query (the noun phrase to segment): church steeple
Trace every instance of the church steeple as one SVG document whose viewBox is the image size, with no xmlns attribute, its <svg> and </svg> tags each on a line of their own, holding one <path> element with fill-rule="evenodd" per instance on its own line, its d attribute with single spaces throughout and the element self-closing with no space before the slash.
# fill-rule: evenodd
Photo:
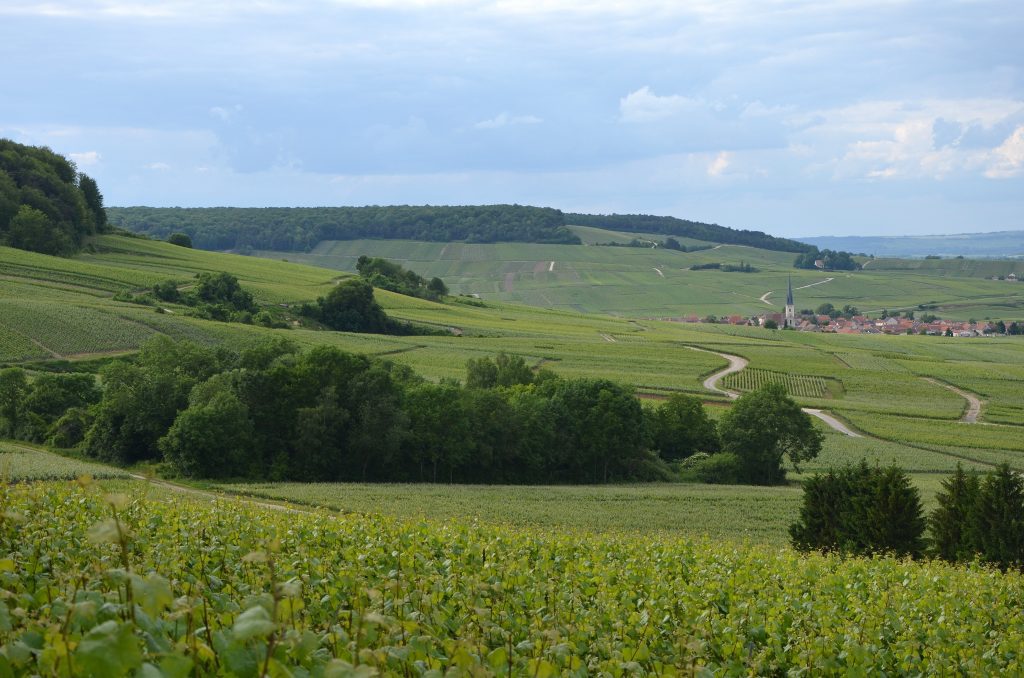
<svg viewBox="0 0 1024 678">
<path fill-rule="evenodd" d="M 796 327 L 795 303 L 794 305 L 792 282 L 790 275 L 788 283 L 788 289 L 785 310 L 785 327 Z"/>
</svg>

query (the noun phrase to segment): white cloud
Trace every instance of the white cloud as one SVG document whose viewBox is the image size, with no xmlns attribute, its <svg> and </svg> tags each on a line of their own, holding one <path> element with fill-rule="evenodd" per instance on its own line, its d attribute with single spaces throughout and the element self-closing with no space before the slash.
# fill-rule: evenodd
<svg viewBox="0 0 1024 678">
<path fill-rule="evenodd" d="M 985 172 L 985 176 L 992 178 L 1007 178 L 1019 175 L 1024 171 L 1024 126 L 1019 126 L 1001 145 L 993 150 L 991 154 L 991 163 Z"/>
<path fill-rule="evenodd" d="M 984 174 L 989 177 L 1015 176 L 1024 166 L 1024 134 L 1012 133 L 998 148 L 993 141 L 984 142 L 994 134 L 1005 135 L 1003 129 L 1024 115 L 1024 102 L 1011 99 L 932 99 L 903 101 L 893 100 L 866 101 L 846 107 L 808 112 L 787 118 L 792 129 L 790 146 L 813 150 L 806 154 L 811 171 L 827 171 L 837 180 L 852 178 L 885 179 L 920 178 L 941 180 L 951 176 Z M 963 140 L 969 130 L 985 143 L 967 143 Z M 936 136 L 936 126 L 945 130 L 945 139 Z"/>
<path fill-rule="evenodd" d="M 723 175 L 730 165 L 732 157 L 731 152 L 721 151 L 708 165 L 707 170 L 707 174 L 712 177 L 718 177 Z"/>
<path fill-rule="evenodd" d="M 620 99 L 620 115 L 622 120 L 628 122 L 643 122 L 654 121 L 674 116 L 686 112 L 697 110 L 705 105 L 703 101 L 679 95 L 657 96 L 649 86 L 644 86 Z"/>
<path fill-rule="evenodd" d="M 532 115 L 523 115 L 519 116 L 511 115 L 505 111 L 493 118 L 475 123 L 474 127 L 478 129 L 495 129 L 508 126 L 538 124 L 544 121 L 540 118 Z"/>
<path fill-rule="evenodd" d="M 234 115 L 242 110 L 242 106 L 236 105 L 232 107 L 213 106 L 209 109 L 209 113 L 214 116 L 225 122 L 229 121 Z"/>
<path fill-rule="evenodd" d="M 171 166 L 164 162 L 155 162 L 142 165 L 146 169 L 157 171 L 167 170 L 171 168 Z"/>
<path fill-rule="evenodd" d="M 85 152 L 73 152 L 68 154 L 71 159 L 79 166 L 90 166 L 98 164 L 102 157 L 100 153 L 96 151 L 89 151 Z"/>
</svg>

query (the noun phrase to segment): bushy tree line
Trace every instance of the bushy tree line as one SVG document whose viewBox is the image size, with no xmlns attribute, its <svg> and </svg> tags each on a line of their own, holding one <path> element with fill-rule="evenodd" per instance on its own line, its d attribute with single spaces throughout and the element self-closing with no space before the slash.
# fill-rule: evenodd
<svg viewBox="0 0 1024 678">
<path fill-rule="evenodd" d="M 440 278 L 434 277 L 429 281 L 413 271 L 404 269 L 401 265 L 382 258 L 375 257 L 371 258 L 364 255 L 359 257 L 357 261 L 357 273 L 374 287 L 391 291 L 409 296 L 417 297 L 436 301 L 448 294 L 448 288 Z"/>
<path fill-rule="evenodd" d="M 675 478 L 671 465 L 701 453 L 702 478 L 715 482 L 779 482 L 783 453 L 799 460 L 790 426 L 781 419 L 756 426 L 758 451 L 750 454 L 752 417 L 778 418 L 780 409 L 768 401 L 781 392 L 764 392 L 740 402 L 718 430 L 698 399 L 679 393 L 657 408 L 643 408 L 631 389 L 603 379 L 563 379 L 545 370 L 534 373 L 521 357 L 501 354 L 469 361 L 465 386 L 451 380 L 431 384 L 405 367 L 323 346 L 301 353 L 286 339 L 267 340 L 239 354 L 159 337 L 148 342 L 134 359 L 110 361 L 95 375 L 43 375 L 31 382 L 19 367 L 0 372 L 0 435 L 48 442 L 61 447 L 76 447 L 89 457 L 120 464 L 161 460 L 186 477 L 239 477 L 276 480 L 519 483 L 601 483 Z M 719 474 L 724 465 L 732 476 Z"/>
<path fill-rule="evenodd" d="M 815 475 L 804 482 L 804 498 L 799 518 L 790 528 L 793 546 L 803 550 L 823 550 L 857 554 L 888 553 L 913 557 L 932 555 L 951 562 L 982 561 L 1004 569 L 1024 567 L 1024 480 L 1005 463 L 983 477 L 967 473 L 958 465 L 956 472 L 945 480 L 936 499 L 939 506 L 925 519 L 919 493 L 903 470 L 895 466 L 884 468 L 859 464 Z M 926 539 L 926 528 L 930 528 L 930 541 Z"/>
<path fill-rule="evenodd" d="M 497 242 L 580 243 L 579 238 L 568 229 L 562 212 L 554 209 L 514 205 L 485 205 L 481 206 L 389 206 L 290 208 L 159 208 L 139 207 L 109 208 L 107 212 L 111 225 L 165 240 L 174 233 L 186 234 L 197 247 L 210 250 L 253 250 L 308 251 L 324 240 L 383 239 L 405 239 L 442 242 L 459 241 L 484 243 Z"/>
<path fill-rule="evenodd" d="M 7 139 L 0 139 L 0 245 L 56 255 L 72 254 L 80 249 L 84 236 L 105 230 L 106 220 L 102 196 L 95 181 L 77 170 L 74 163 L 45 147 L 26 146 Z"/>
<path fill-rule="evenodd" d="M 794 267 L 801 269 L 816 269 L 815 261 L 822 260 L 824 270 L 857 270 L 862 267 L 853 259 L 853 255 L 848 252 L 825 249 L 819 251 L 816 247 L 808 246 L 813 248 L 797 256 L 794 262 Z"/>
<path fill-rule="evenodd" d="M 718 225 L 686 220 L 668 216 L 636 215 L 596 215 L 572 213 L 565 213 L 565 219 L 568 224 L 639 233 L 653 233 L 686 237 L 710 242 L 746 245 L 763 249 L 788 252 L 806 252 L 812 250 L 813 246 L 796 241 L 769 235 L 759 231 L 734 229 Z"/>
</svg>

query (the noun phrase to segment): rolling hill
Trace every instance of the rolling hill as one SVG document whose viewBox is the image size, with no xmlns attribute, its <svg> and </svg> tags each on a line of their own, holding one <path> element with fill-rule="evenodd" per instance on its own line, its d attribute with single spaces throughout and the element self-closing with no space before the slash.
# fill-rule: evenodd
<svg viewBox="0 0 1024 678">
<path fill-rule="evenodd" d="M 260 251 L 258 255 L 353 273 L 359 255 L 378 256 L 394 260 L 426 277 L 441 276 L 454 294 L 470 294 L 485 299 L 584 313 L 599 313 L 625 317 L 662 317 L 750 315 L 781 311 L 789 278 L 793 280 L 798 309 L 813 309 L 826 302 L 839 307 L 850 303 L 864 312 L 877 313 L 883 310 L 916 310 L 926 304 L 932 312 L 951 319 L 1024 317 L 1024 287 L 986 279 L 990 270 L 1007 268 L 1007 262 L 979 262 L 975 260 L 926 260 L 916 263 L 873 259 L 862 271 L 821 272 L 792 268 L 794 254 L 736 245 L 718 245 L 684 238 L 680 243 L 698 251 L 682 252 L 661 248 L 600 246 L 596 243 L 626 243 L 635 238 L 660 239 L 656 234 L 640 234 L 573 226 L 584 245 L 430 243 L 395 240 L 324 241 L 308 253 Z M 752 273 L 730 273 L 717 270 L 690 270 L 692 266 L 711 263 L 748 264 L 759 270 Z M 968 272 L 952 272 L 953 267 L 975 267 Z"/>
</svg>

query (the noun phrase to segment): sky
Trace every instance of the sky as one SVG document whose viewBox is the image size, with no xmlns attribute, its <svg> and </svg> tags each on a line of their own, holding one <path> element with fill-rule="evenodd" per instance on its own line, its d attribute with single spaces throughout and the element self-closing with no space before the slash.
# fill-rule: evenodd
<svg viewBox="0 0 1024 678">
<path fill-rule="evenodd" d="M 670 215 L 786 236 L 929 234 L 1024 229 L 1024 1 L 856 1 L 698 0 L 694 2 L 469 0 L 87 0 L 40 2 L 0 0 L 0 137 L 53 148 L 97 180 L 108 205 L 195 206 L 284 206 L 519 203 L 584 212 Z"/>
</svg>

